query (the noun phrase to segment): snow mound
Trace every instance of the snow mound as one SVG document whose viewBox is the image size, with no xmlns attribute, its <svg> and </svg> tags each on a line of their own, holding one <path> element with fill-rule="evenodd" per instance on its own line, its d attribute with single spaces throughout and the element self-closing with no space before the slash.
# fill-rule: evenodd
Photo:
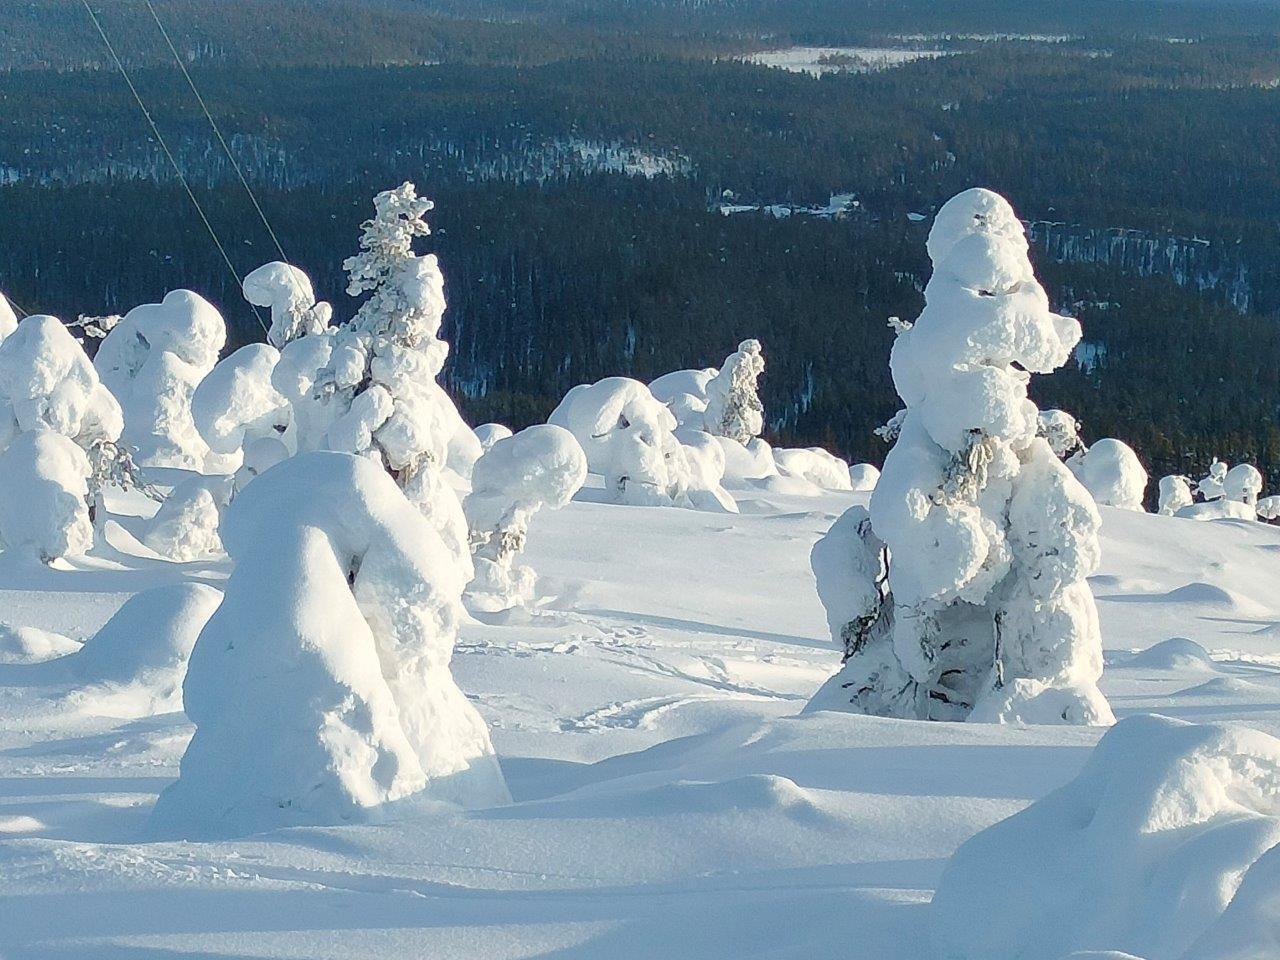
<svg viewBox="0 0 1280 960">
<path fill-rule="evenodd" d="M 1245 503 L 1220 497 L 1213 500 L 1195 503 L 1177 509 L 1174 515 L 1180 518 L 1202 521 L 1225 520 L 1255 520 L 1257 516 L 1256 508 Z"/>
<path fill-rule="evenodd" d="M 874 489 L 880 478 L 880 471 L 873 464 L 850 464 L 849 469 L 850 489 L 855 492 L 870 492 Z"/>
<path fill-rule="evenodd" d="M 1215 677 L 1204 682 L 1175 692 L 1170 696 L 1181 697 L 1232 698 L 1242 695 L 1256 695 L 1268 689 L 1259 684 L 1235 677 Z"/>
<path fill-rule="evenodd" d="M 1201 645 L 1190 639 L 1181 637 L 1174 637 L 1156 644 L 1129 659 L 1124 666 L 1150 669 L 1173 670 L 1191 667 L 1213 669 L 1214 665 L 1211 657 Z"/>
<path fill-rule="evenodd" d="M 1244 870 L 1280 838 L 1280 740 L 1244 727 L 1191 724 L 1146 714 L 1121 721 L 1102 738 L 1079 775 L 1070 783 L 964 843 L 946 866 L 931 907 L 931 935 L 942 960 L 1023 960 L 1061 957 L 1075 950 L 1121 950 L 1154 960 L 1175 960 L 1223 913 Z"/>
<path fill-rule="evenodd" d="M 486 423 L 475 428 L 474 433 L 481 446 L 482 451 L 486 451 L 498 441 L 513 436 L 513 431 L 504 425 L 497 423 Z"/>
<path fill-rule="evenodd" d="M 139 696 L 139 715 L 181 708 L 181 690 L 188 660 L 198 635 L 221 602 L 222 592 L 208 585 L 188 582 L 157 587 L 134 595 L 68 661 L 71 675 L 83 683 L 116 687 L 130 686 Z"/>
<path fill-rule="evenodd" d="M 89 462 L 83 450 L 72 440 L 49 429 L 40 428 L 22 433 L 0 453 L 0 472 L 4 485 L 0 500 L 0 547 L 15 554 L 46 562 L 66 556 L 85 554 L 93 543 L 93 530 L 87 507 Z"/>
<path fill-rule="evenodd" d="M 820 447 L 796 449 L 774 449 L 775 466 L 785 476 L 799 476 L 826 490 L 852 490 L 850 466 L 844 461 Z"/>
<path fill-rule="evenodd" d="M 80 643 L 62 635 L 34 627 L 0 623 L 0 664 L 34 664 L 56 659 L 80 650 Z"/>
<path fill-rule="evenodd" d="M 386 804 L 418 795 L 465 805 L 492 805 L 508 798 L 484 722 L 454 682 L 449 669 L 469 564 L 460 563 L 429 520 L 408 500 L 382 466 L 364 457 L 314 451 L 283 461 L 238 494 L 225 514 L 221 536 L 236 566 L 226 585 L 224 600 L 199 635 L 183 687 L 184 707 L 197 730 L 181 762 L 181 778 L 161 794 L 152 816 L 153 829 L 165 835 L 234 835 L 293 824 L 337 823 L 377 817 Z"/>
</svg>

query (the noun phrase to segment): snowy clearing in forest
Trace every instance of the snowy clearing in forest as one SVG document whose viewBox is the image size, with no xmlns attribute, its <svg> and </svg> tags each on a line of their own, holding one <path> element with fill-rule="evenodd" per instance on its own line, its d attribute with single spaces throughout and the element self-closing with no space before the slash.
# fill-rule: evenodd
<svg viewBox="0 0 1280 960">
<path fill-rule="evenodd" d="M 828 47 L 794 46 L 787 48 L 753 53 L 743 58 L 746 62 L 796 73 L 806 73 L 816 77 L 827 74 L 847 72 L 862 73 L 894 68 L 920 59 L 931 59 L 947 55 L 947 51 L 867 47 Z"/>
<path fill-rule="evenodd" d="M 464 623 L 452 667 L 458 684 L 487 720 L 514 802 L 507 806 L 349 826 L 284 828 L 231 842 L 149 841 L 144 825 L 158 793 L 171 783 L 192 729 L 181 711 L 120 721 L 120 689 L 87 688 L 52 665 L 0 664 L 0 955 L 9 958 L 253 957 L 630 958 L 856 957 L 909 960 L 931 957 L 928 903 L 950 857 L 962 842 L 1070 781 L 1084 766 L 1102 729 L 927 723 L 799 711 L 839 662 L 809 570 L 809 547 L 860 494 L 789 495 L 735 488 L 741 515 L 591 503 L 597 487 L 561 511 L 539 514 L 524 559 L 539 572 L 539 604 L 531 611 Z M 1120 718 L 1150 711 L 1197 722 L 1234 721 L 1280 735 L 1280 596 L 1280 530 L 1257 522 L 1185 520 L 1103 508 L 1103 570 L 1090 580 L 1101 611 L 1107 668 L 1100 685 Z M 138 591 L 175 582 L 224 584 L 227 561 L 169 563 L 146 557 L 125 528 L 142 525 L 123 515 L 93 554 L 60 571 L 0 562 L 0 619 L 83 640 Z M 1136 654 L 1174 636 L 1186 636 L 1213 655 L 1206 660 L 1189 644 Z"/>
</svg>

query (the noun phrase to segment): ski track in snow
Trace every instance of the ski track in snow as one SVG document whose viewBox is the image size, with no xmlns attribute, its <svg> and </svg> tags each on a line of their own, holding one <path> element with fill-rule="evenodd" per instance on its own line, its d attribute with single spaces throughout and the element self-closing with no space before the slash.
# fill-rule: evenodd
<svg viewBox="0 0 1280 960">
<path fill-rule="evenodd" d="M 534 520 L 526 559 L 539 573 L 540 606 L 504 621 L 467 623 L 453 661 L 456 680 L 489 721 L 515 804 L 467 813 L 396 813 L 377 824 L 291 829 L 211 844 L 147 840 L 146 818 L 157 793 L 172 780 L 191 730 L 180 712 L 127 721 L 98 715 L 108 698 L 71 687 L 58 667 L 0 665 L 0 958 L 170 959 L 179 957 L 274 958 L 699 958 L 927 958 L 926 906 L 947 859 L 962 841 L 1073 778 L 1099 736 L 1098 730 L 911 723 L 833 714 L 795 715 L 838 662 L 808 568 L 808 547 L 859 494 L 803 498 L 769 494 L 741 517 L 580 502 Z M 1104 568 L 1092 583 L 1102 616 L 1107 668 L 1101 685 L 1119 716 L 1153 711 L 1188 720 L 1236 720 L 1280 735 L 1280 530 L 1259 523 L 1183 521 L 1104 509 Z M 84 638 L 139 589 L 186 579 L 220 583 L 226 564 L 168 564 L 115 552 L 65 571 L 19 569 L 0 562 L 0 619 Z M 1155 648 L 1172 636 L 1195 642 Z"/>
</svg>

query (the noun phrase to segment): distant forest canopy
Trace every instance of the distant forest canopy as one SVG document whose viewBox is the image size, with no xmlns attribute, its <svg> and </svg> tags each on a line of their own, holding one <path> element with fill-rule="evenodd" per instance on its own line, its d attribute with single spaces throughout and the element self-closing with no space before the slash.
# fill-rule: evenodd
<svg viewBox="0 0 1280 960">
<path fill-rule="evenodd" d="M 820 36 L 823 3 L 484 3 L 489 22 L 466 20 L 444 3 L 363 2 L 352 24 L 349 0 L 255 0 L 256 28 L 247 30 L 241 1 L 156 0 L 190 58 L 191 71 L 254 185 L 290 259 L 308 271 L 341 319 L 353 310 L 340 269 L 376 192 L 410 178 L 437 201 L 430 247 L 440 253 L 450 301 L 446 379 L 474 423 L 497 418 L 517 427 L 543 418 L 571 385 L 622 372 L 646 379 L 679 367 L 719 364 L 743 337 L 760 337 L 768 363 L 764 386 L 771 438 L 789 444 L 823 444 L 850 458 L 880 462 L 886 448 L 871 432 L 898 409 L 887 366 L 890 316 L 915 316 L 929 271 L 923 245 L 930 215 L 949 195 L 976 183 L 1003 191 L 1032 226 L 1033 258 L 1056 306 L 1082 318 L 1087 342 L 1080 364 L 1034 382 L 1037 401 L 1073 411 L 1090 439 L 1113 434 L 1134 443 L 1153 473 L 1202 470 L 1213 456 L 1254 462 L 1280 483 L 1280 122 L 1280 25 L 1270 26 L 1274 5 L 1233 17 L 1194 3 L 841 3 L 860 18 L 847 34 L 833 13 Z M 0 13 L 0 48 L 9 50 L 25 15 L 42 21 L 24 45 L 58 68 L 0 71 L 0 213 L 13 238 L 0 260 L 0 286 L 25 308 L 64 316 L 118 312 L 182 286 L 201 291 L 225 311 L 238 344 L 262 335 L 116 71 L 96 68 L 102 53 L 78 3 L 23 0 Z M 135 66 L 137 83 L 241 273 L 278 256 L 179 73 L 157 63 L 162 42 L 139 1 L 93 0 Z M 1071 41 L 936 39 L 926 44 L 955 54 L 875 72 L 812 77 L 738 62 L 728 51 L 944 30 L 1070 33 Z M 1157 22 L 1166 38 L 1194 20 L 1197 43 L 1134 36 Z M 792 26 L 768 38 L 751 25 L 786 17 Z M 804 211 L 825 206 L 841 193 L 839 216 Z M 720 206 L 775 208 L 723 215 Z M 424 58 L 444 64 L 386 66 Z M 1225 37 L 1226 24 L 1254 35 Z M 1114 11 L 1102 37 L 1101 9 Z"/>
</svg>

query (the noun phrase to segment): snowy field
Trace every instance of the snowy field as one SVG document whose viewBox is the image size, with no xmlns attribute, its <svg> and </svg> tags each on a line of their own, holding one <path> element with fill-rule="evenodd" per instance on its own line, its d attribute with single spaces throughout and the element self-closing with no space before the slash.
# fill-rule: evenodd
<svg viewBox="0 0 1280 960">
<path fill-rule="evenodd" d="M 788 48 L 758 52 L 744 58 L 748 63 L 818 76 L 830 73 L 851 72 L 867 72 L 888 69 L 918 60 L 935 58 L 946 55 L 945 51 L 896 48 L 792 46 Z"/>
<path fill-rule="evenodd" d="M 913 960 L 930 956 L 927 906 L 945 863 L 962 841 L 1073 778 L 1103 731 L 1096 728 L 919 723 L 832 713 L 796 715 L 838 663 L 809 569 L 809 547 L 861 493 L 797 497 L 738 490 L 742 515 L 600 504 L 588 488 L 568 508 L 536 518 L 526 556 L 539 574 L 540 605 L 505 622 L 465 624 L 454 660 L 454 676 L 488 721 L 514 800 L 510 806 L 357 826 L 289 829 L 217 844 L 148 841 L 144 823 L 158 792 L 173 779 L 191 729 L 181 712 L 121 721 L 137 707 L 117 689 L 83 688 L 49 665 L 0 665 L 0 956 L 7 958 L 469 958 L 842 957 Z M 1280 530 L 1254 521 L 1199 522 L 1103 508 L 1103 570 L 1090 580 L 1101 610 L 1107 666 L 1101 685 L 1119 718 L 1150 711 L 1197 722 L 1231 720 L 1280 735 Z M 85 638 L 138 590 L 180 580 L 221 583 L 225 563 L 170 563 L 141 556 L 124 518 L 105 543 L 69 570 L 0 566 L 0 610 L 5 621 Z M 1173 636 L 1188 636 L 1212 653 L 1212 662 L 1175 650 L 1133 655 Z"/>
</svg>

